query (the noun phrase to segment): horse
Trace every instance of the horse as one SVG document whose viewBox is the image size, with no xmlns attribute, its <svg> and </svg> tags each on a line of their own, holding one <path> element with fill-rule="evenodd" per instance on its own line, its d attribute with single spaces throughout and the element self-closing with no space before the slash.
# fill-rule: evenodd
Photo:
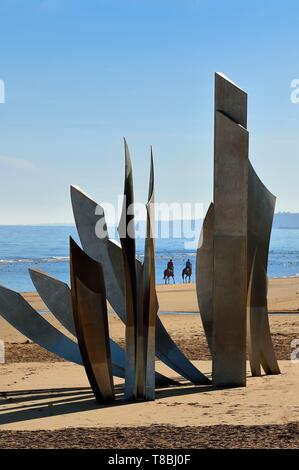
<svg viewBox="0 0 299 470">
<path fill-rule="evenodd" d="M 182 277 L 183 283 L 188 283 L 186 282 L 190 283 L 190 281 L 192 274 L 192 269 L 187 267 L 188 268 L 184 267 L 186 268 L 183 268 L 182 273 Z M 188 277 L 188 282 L 187 280 Z"/>
<path fill-rule="evenodd" d="M 169 284 L 170 280 L 171 277 L 173 281 L 173 284 L 175 284 L 175 282 L 174 274 L 173 270 L 166 268 L 164 271 L 164 275 L 163 279 L 165 280 L 165 284 Z"/>
</svg>

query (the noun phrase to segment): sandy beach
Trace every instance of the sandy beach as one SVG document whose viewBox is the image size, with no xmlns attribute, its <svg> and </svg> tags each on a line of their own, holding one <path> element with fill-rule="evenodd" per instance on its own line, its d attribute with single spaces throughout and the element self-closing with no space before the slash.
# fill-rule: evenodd
<svg viewBox="0 0 299 470">
<path fill-rule="evenodd" d="M 182 382 L 182 387 L 157 390 L 156 402 L 128 404 L 123 401 L 123 380 L 115 379 L 118 407 L 101 407 L 95 402 L 82 367 L 66 362 L 29 341 L 0 318 L 0 338 L 5 342 L 6 362 L 0 366 L 0 447 L 174 447 L 246 447 L 260 447 L 257 436 L 269 436 L 261 443 L 267 447 L 298 447 L 299 423 L 299 364 L 290 363 L 291 341 L 299 337 L 299 278 L 269 280 L 269 297 L 270 323 L 275 348 L 282 371 L 281 376 L 250 377 L 249 370 L 247 387 L 227 390 L 191 386 L 158 361 L 157 370 Z M 160 309 L 160 318 L 173 338 L 188 357 L 205 373 L 211 375 L 211 362 L 199 315 L 194 284 L 186 285 L 157 286 Z M 124 346 L 124 326 L 110 309 L 109 322 L 111 337 Z M 24 293 L 24 297 L 39 311 L 47 309 L 35 293 Z M 66 333 L 50 313 L 45 313 L 46 319 Z M 167 314 L 162 312 L 186 312 L 186 314 Z M 32 432 L 35 436 L 34 441 L 30 438 Z"/>
</svg>

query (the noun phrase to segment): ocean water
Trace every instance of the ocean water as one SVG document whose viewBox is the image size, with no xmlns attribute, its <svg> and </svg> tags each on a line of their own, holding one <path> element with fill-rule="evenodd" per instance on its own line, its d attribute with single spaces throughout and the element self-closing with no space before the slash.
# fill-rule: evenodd
<svg viewBox="0 0 299 470">
<path fill-rule="evenodd" d="M 0 226 L 0 284 L 21 292 L 35 290 L 27 270 L 31 267 L 39 269 L 69 283 L 69 238 L 70 234 L 78 243 L 78 237 L 75 227 L 71 226 Z M 299 229 L 273 229 L 271 239 L 268 272 L 270 277 L 280 277 L 299 276 Z M 156 239 L 156 280 L 157 284 L 163 283 L 163 272 L 169 259 L 173 258 L 175 269 L 175 279 L 177 283 L 181 281 L 181 272 L 188 257 L 195 268 L 196 248 L 185 248 L 185 239 L 172 237 L 168 239 Z M 143 241 L 137 240 L 137 254 L 142 260 Z M 194 281 L 194 273 L 191 280 Z"/>
</svg>

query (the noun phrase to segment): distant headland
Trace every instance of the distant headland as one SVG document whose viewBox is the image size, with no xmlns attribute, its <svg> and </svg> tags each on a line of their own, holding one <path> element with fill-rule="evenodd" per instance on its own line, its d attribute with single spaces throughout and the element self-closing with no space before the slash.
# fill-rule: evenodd
<svg viewBox="0 0 299 470">
<path fill-rule="evenodd" d="M 273 226 L 273 228 L 280 229 L 299 229 L 299 213 L 281 212 L 279 212 L 274 215 Z"/>
</svg>

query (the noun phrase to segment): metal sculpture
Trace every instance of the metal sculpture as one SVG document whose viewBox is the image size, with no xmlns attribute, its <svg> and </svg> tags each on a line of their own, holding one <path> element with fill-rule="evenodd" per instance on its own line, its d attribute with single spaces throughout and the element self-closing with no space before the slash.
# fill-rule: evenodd
<svg viewBox="0 0 299 470">
<path fill-rule="evenodd" d="M 101 265 L 92 259 L 70 238 L 70 256 L 71 278 L 72 306 L 73 305 L 74 320 L 79 346 L 87 375 L 97 401 L 101 403 L 110 403 L 115 399 L 113 382 L 107 311 L 105 286 L 104 277 Z"/>
<path fill-rule="evenodd" d="M 133 256 L 139 288 L 138 299 L 138 311 L 135 320 L 135 341 L 136 347 L 134 379 L 134 396 L 144 399 L 153 399 L 155 386 L 162 386 L 179 385 L 179 383 L 155 371 L 155 341 L 159 342 L 159 355 L 163 358 L 165 363 L 196 383 L 210 383 L 209 379 L 196 369 L 178 349 L 167 333 L 159 319 L 157 336 L 154 332 L 158 309 L 158 304 L 155 289 L 154 264 L 154 248 L 150 215 L 154 200 L 153 195 L 154 182 L 152 152 L 151 153 L 151 171 L 147 207 L 147 236 L 145 242 L 145 253 L 143 265 Z M 78 318 L 76 329 L 72 316 L 78 316 L 79 307 L 74 311 L 74 303 L 71 299 L 71 291 L 66 284 L 40 271 L 30 269 L 30 275 L 37 290 L 49 309 L 61 324 L 79 341 L 85 367 L 98 400 L 104 399 L 96 380 L 96 375 L 88 359 L 86 341 L 78 328 Z M 3 301 L 2 314 L 18 329 L 35 342 L 55 353 L 75 362 L 82 364 L 82 358 L 77 344 L 53 327 L 46 319 L 41 317 L 22 297 L 22 308 L 17 304 L 17 314 L 13 317 L 11 310 L 14 303 L 9 307 Z M 123 253 L 121 247 L 107 238 L 105 249 L 100 250 L 105 258 L 103 265 L 111 297 L 107 296 L 113 307 L 118 308 L 124 321 L 126 320 L 124 287 L 125 283 L 122 262 Z M 114 342 L 110 339 L 113 375 L 125 377 L 125 352 Z M 28 308 L 31 312 L 30 324 L 22 321 L 27 318 L 24 313 Z M 44 338 L 43 329 L 49 330 L 48 339 Z M 82 200 L 83 204 L 79 213 L 83 210 L 87 200 L 85 196 Z M 67 344 L 65 348 L 57 346 L 58 342 Z M 91 229 L 91 234 L 95 229 L 95 224 L 92 228 L 87 224 L 87 230 Z M 94 249 L 104 245 L 96 243 Z M 10 291 L 13 295 L 19 298 L 19 294 Z M 37 326 L 32 334 L 32 324 Z M 74 352 L 71 356 L 69 352 L 71 346 Z M 3 297 L 8 296 L 5 287 Z M 87 237 L 89 241 L 91 237 L 90 231 Z M 105 219 L 103 215 L 102 220 L 105 226 Z M 111 270 L 111 263 L 115 264 Z M 126 151 L 128 157 L 128 147 Z"/>
<path fill-rule="evenodd" d="M 248 157 L 247 104 L 247 94 L 221 74 L 216 74 L 215 89 L 214 203 L 210 206 L 204 221 L 201 240 L 197 255 L 197 293 L 203 325 L 213 360 L 213 383 L 217 386 L 244 386 L 246 382 L 246 325 L 249 358 L 253 375 L 260 375 L 262 366 L 266 373 L 280 373 L 271 339 L 267 308 L 267 270 L 269 243 L 275 203 L 275 199 L 258 178 L 253 169 Z"/>
<path fill-rule="evenodd" d="M 105 232 L 106 222 L 103 208 L 84 192 L 77 187 L 71 185 L 71 196 L 73 211 L 77 229 L 83 249 L 92 258 L 102 263 L 105 272 L 107 299 L 116 313 L 123 322 L 126 324 L 124 272 L 121 246 L 116 242 L 108 238 L 108 234 L 106 229 L 106 236 L 100 238 L 96 232 L 95 227 L 100 226 L 104 234 Z M 191 382 L 197 385 L 206 384 L 211 384 L 210 380 L 193 365 L 186 357 L 171 338 L 161 321 L 159 317 L 156 318 L 156 354 L 158 358 L 173 370 Z M 136 259 L 136 265 L 137 277 L 141 277 L 142 267 L 141 262 Z M 158 300 L 156 306 L 158 311 Z"/>
<path fill-rule="evenodd" d="M 143 263 L 136 259 L 134 216 L 131 210 L 134 200 L 132 168 L 128 146 L 125 140 L 125 179 L 123 208 L 119 226 L 120 244 L 109 239 L 103 208 L 78 188 L 71 187 L 72 207 L 83 250 L 71 239 L 70 254 L 71 289 L 64 283 L 38 270 L 30 270 L 30 275 L 42 299 L 59 322 L 78 340 L 78 344 L 59 331 L 29 305 L 20 294 L 0 286 L 0 310 L 3 317 L 33 341 L 65 359 L 84 365 L 96 399 L 101 403 L 110 403 L 115 399 L 113 376 L 125 377 L 125 395 L 128 400 L 152 400 L 155 396 L 155 386 L 179 385 L 175 381 L 155 372 L 155 355 L 172 369 L 195 384 L 211 384 L 210 380 L 187 359 L 170 337 L 157 315 L 159 307 L 155 287 L 154 226 L 153 212 L 154 200 L 154 173 L 152 150 L 148 198 L 146 206 L 147 216 Z M 267 375 L 280 373 L 271 338 L 267 306 L 267 270 L 270 235 L 275 204 L 275 198 L 259 180 L 248 158 L 247 94 L 221 74 L 216 74 L 215 95 L 214 202 L 210 206 L 204 221 L 197 257 L 196 277 L 198 298 L 204 330 L 212 357 L 213 381 L 215 386 L 246 386 L 246 341 L 252 375 L 259 376 L 262 367 Z M 109 337 L 106 300 L 126 326 L 126 352 Z"/>
<path fill-rule="evenodd" d="M 52 276 L 39 270 L 33 269 L 28 269 L 33 283 L 39 295 L 55 318 L 74 336 L 76 337 L 76 332 L 73 317 L 72 301 L 71 296 L 71 291 L 68 285 Z M 110 345 L 112 360 L 112 365 L 113 375 L 117 377 L 124 378 L 125 376 L 125 351 L 114 341 L 110 337 Z M 178 384 L 179 383 L 157 372 L 156 373 L 156 387 L 165 387 Z"/>
</svg>

